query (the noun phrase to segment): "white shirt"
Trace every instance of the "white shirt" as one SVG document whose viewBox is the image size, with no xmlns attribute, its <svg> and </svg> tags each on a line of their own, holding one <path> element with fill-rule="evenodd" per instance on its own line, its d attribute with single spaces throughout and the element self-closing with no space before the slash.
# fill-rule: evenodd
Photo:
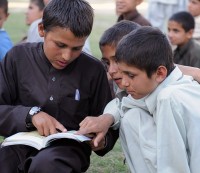
<svg viewBox="0 0 200 173">
<path fill-rule="evenodd" d="M 116 99 L 111 101 L 112 105 L 112 111 L 106 107 L 106 113 L 117 113 L 114 116 L 118 126 L 120 125 L 120 139 L 125 156 L 129 167 L 132 173 L 190 173 L 199 173 L 200 167 L 200 90 L 200 85 L 189 76 L 184 76 L 177 66 L 171 73 L 151 94 L 140 100 L 136 100 L 129 96 L 123 98 L 121 103 Z M 117 107 L 121 107 L 121 109 L 117 111 Z"/>
</svg>

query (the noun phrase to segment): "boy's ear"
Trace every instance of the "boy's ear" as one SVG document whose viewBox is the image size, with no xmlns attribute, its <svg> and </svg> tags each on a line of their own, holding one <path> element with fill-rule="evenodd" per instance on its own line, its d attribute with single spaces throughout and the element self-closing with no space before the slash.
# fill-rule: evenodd
<svg viewBox="0 0 200 173">
<path fill-rule="evenodd" d="M 192 29 L 188 31 L 187 34 L 187 38 L 190 39 L 193 37 L 194 29 Z"/>
<path fill-rule="evenodd" d="M 43 24 L 41 23 L 39 23 L 38 26 L 38 30 L 40 37 L 44 37 L 45 33 Z"/>
<path fill-rule="evenodd" d="M 164 80 L 165 80 L 165 79 L 167 76 L 167 68 L 164 66 L 159 66 L 156 71 L 156 80 L 159 84 L 160 83 Z"/>
</svg>

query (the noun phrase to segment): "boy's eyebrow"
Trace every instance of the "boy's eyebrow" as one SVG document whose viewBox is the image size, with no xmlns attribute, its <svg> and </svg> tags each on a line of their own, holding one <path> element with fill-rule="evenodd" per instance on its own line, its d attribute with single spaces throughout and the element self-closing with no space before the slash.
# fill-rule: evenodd
<svg viewBox="0 0 200 173">
<path fill-rule="evenodd" d="M 55 41 L 56 44 L 62 44 L 63 46 L 67 46 L 68 48 L 68 45 L 60 41 Z M 84 46 L 85 45 L 80 45 L 76 46 L 71 48 L 80 48 Z"/>
</svg>

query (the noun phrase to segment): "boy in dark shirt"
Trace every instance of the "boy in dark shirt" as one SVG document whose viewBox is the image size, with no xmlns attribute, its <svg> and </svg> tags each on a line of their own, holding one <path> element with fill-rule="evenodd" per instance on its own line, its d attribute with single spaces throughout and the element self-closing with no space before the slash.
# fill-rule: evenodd
<svg viewBox="0 0 200 173">
<path fill-rule="evenodd" d="M 111 95 L 105 70 L 100 61 L 82 52 L 83 46 L 92 29 L 93 21 L 93 11 L 90 5 L 84 0 L 52 0 L 45 8 L 42 21 L 39 25 L 39 35 L 44 38 L 44 43 L 24 43 L 16 46 L 9 51 L 0 65 L 0 135 L 7 137 L 18 132 L 37 130 L 42 135 L 46 136 L 59 132 L 57 131 L 66 132 L 66 130 L 78 130 L 80 122 L 88 115 L 97 116 L 101 114 L 105 106 L 111 99 Z M 85 172 L 88 168 L 90 163 L 91 147 L 85 143 L 80 143 L 73 140 L 61 139 L 53 142 L 51 146 L 39 151 L 31 147 L 21 145 L 16 145 L 0 148 L 0 165 L 2 173 L 24 172 L 41 173 L 53 173 L 57 172 L 62 173 L 78 173 Z M 101 150 L 95 152 L 98 154 L 103 155 L 112 149 L 118 136 L 118 132 L 109 131 L 107 135 L 107 143 L 101 147 Z"/>
<path fill-rule="evenodd" d="M 171 16 L 168 22 L 168 36 L 172 45 L 176 45 L 177 47 L 174 52 L 174 62 L 178 64 L 186 65 L 187 66 L 200 67 L 200 46 L 197 42 L 193 40 L 193 33 L 195 24 L 193 16 L 190 13 L 186 12 L 178 12 Z"/>
<path fill-rule="evenodd" d="M 129 20 L 139 24 L 142 26 L 149 26 L 151 25 L 149 21 L 142 16 L 137 10 L 137 6 L 143 2 L 143 0 L 116 0 L 116 12 L 119 16 L 117 21 L 120 22 L 118 21 L 125 20 Z"/>
</svg>

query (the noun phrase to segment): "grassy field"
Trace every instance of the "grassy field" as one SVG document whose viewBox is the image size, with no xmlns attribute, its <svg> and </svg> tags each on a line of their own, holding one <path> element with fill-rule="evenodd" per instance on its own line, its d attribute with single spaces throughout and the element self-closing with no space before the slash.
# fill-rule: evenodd
<svg viewBox="0 0 200 173">
<path fill-rule="evenodd" d="M 105 4 L 102 3 L 109 1 L 104 0 L 98 1 L 100 0 L 89 0 L 87 1 L 91 1 L 95 12 L 95 18 L 92 32 L 90 36 L 90 44 L 92 52 L 92 53 L 95 57 L 100 58 L 101 54 L 98 45 L 99 40 L 104 30 L 111 26 L 111 25 L 115 23 L 116 19 L 116 17 L 114 11 L 114 5 L 111 3 L 115 1 L 113 1 Z M 113 150 L 103 157 L 100 157 L 93 153 L 91 159 L 91 165 L 87 173 L 128 173 L 128 171 L 126 165 L 125 166 L 123 162 L 124 160 L 124 156 L 121 150 L 120 144 L 119 141 L 118 141 Z M 28 27 L 25 24 L 25 14 L 24 14 L 28 0 L 10 0 L 10 15 L 7 21 L 4 26 L 4 27 L 9 34 L 14 44 L 18 43 L 22 38 L 26 35 Z M 3 137 L 0 137 L 0 141 L 2 141 Z"/>
</svg>

